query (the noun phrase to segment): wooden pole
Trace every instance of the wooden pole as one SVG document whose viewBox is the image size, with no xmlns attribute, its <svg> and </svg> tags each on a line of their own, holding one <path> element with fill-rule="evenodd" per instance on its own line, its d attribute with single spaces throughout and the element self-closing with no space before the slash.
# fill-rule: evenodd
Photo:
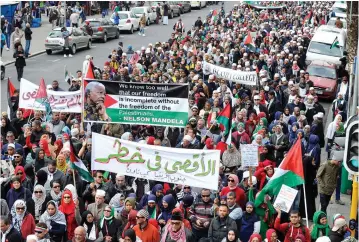
<svg viewBox="0 0 359 242">
<path fill-rule="evenodd" d="M 305 184 L 303 184 L 304 199 L 305 207 L 306 222 L 307 229 L 308 227 L 309 229 L 309 221 L 307 209 L 307 204 L 306 193 Z"/>
</svg>

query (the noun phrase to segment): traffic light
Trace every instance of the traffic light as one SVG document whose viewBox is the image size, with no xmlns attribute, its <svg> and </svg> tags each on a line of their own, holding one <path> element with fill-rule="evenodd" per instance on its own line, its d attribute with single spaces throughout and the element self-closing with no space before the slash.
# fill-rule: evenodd
<svg viewBox="0 0 359 242">
<path fill-rule="evenodd" d="M 346 137 L 344 155 L 343 160 L 343 164 L 349 174 L 354 175 L 358 175 L 358 153 L 359 137 L 358 139 L 359 133 L 359 126 L 358 128 L 359 121 L 355 121 L 351 123 L 350 123 L 348 127 L 346 129 Z"/>
</svg>

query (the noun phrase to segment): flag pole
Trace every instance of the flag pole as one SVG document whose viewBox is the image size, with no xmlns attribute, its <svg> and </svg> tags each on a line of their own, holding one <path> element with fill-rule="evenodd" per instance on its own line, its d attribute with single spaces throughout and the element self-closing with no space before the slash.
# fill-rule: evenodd
<svg viewBox="0 0 359 242">
<path fill-rule="evenodd" d="M 306 225 L 308 229 L 309 227 L 309 221 L 307 209 L 307 203 L 306 194 L 305 183 L 301 184 L 303 185 L 304 199 L 305 209 L 306 221 Z"/>
</svg>

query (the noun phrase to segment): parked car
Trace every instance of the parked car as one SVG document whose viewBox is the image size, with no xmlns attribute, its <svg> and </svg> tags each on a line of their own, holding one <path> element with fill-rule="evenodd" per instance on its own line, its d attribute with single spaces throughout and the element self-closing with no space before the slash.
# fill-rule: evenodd
<svg viewBox="0 0 359 242">
<path fill-rule="evenodd" d="M 118 27 L 121 31 L 128 31 L 132 34 L 133 34 L 135 30 L 139 30 L 139 20 L 135 14 L 131 11 L 118 11 L 118 12 L 120 19 Z M 111 15 L 111 21 L 113 19 Z M 111 14 L 114 15 L 114 14 L 115 13 Z"/>
<path fill-rule="evenodd" d="M 335 27 L 335 23 L 337 19 L 337 17 L 334 17 L 330 18 L 330 19 L 327 24 L 328 26 L 332 26 Z M 342 28 L 347 34 L 347 23 L 346 19 L 342 18 L 340 19 L 343 24 L 343 28 Z"/>
<path fill-rule="evenodd" d="M 311 62 L 311 63 L 307 68 L 307 73 L 308 71 L 310 76 L 309 79 L 314 83 L 314 87 L 319 98 L 326 99 L 335 99 L 337 91 L 338 78 L 337 73 L 336 65 L 332 63 L 321 61 L 316 60 Z"/>
<path fill-rule="evenodd" d="M 347 3 L 345 2 L 335 2 L 332 7 L 331 10 L 332 10 L 331 15 L 331 17 L 340 17 L 345 19 L 347 16 L 346 12 L 347 8 Z"/>
<path fill-rule="evenodd" d="M 66 27 L 70 34 L 69 39 L 70 53 L 74 55 L 77 51 L 77 49 L 85 48 L 90 49 L 92 45 L 92 40 L 91 36 L 90 36 L 80 28 L 78 28 Z M 49 56 L 54 51 L 63 51 L 64 41 L 63 37 L 62 36 L 61 28 L 54 28 L 49 34 L 46 38 L 45 41 L 45 46 L 46 52 Z"/>
<path fill-rule="evenodd" d="M 135 14 L 137 18 L 141 18 L 143 14 L 144 13 L 145 13 L 146 19 L 146 25 L 149 26 L 151 22 L 155 23 L 156 21 L 157 15 L 155 11 L 149 6 L 145 6 L 141 7 L 136 7 L 131 10 Z"/>
<path fill-rule="evenodd" d="M 92 39 L 95 40 L 99 39 L 100 40 L 105 43 L 106 41 L 107 43 L 108 38 L 113 38 L 118 39 L 120 36 L 120 31 L 116 25 L 109 19 L 103 18 L 98 18 L 96 19 L 87 19 L 86 22 L 88 22 L 91 27 L 93 31 Z"/>
<path fill-rule="evenodd" d="M 202 9 L 200 8 L 206 7 L 206 1 L 192 1 L 190 2 L 192 10 L 194 8 Z"/>
<path fill-rule="evenodd" d="M 191 6 L 190 1 L 174 1 L 176 2 L 172 2 L 178 5 L 180 9 L 181 14 L 183 14 L 187 12 L 191 12 Z"/>
<path fill-rule="evenodd" d="M 170 1 L 166 3 L 168 4 L 170 8 L 169 9 L 169 14 L 168 18 L 171 19 L 175 16 L 180 16 L 181 12 L 180 7 L 179 5 L 175 4 L 175 2 Z"/>
<path fill-rule="evenodd" d="M 2 61 L 0 61 L 1 69 L 1 80 L 4 80 L 5 78 L 5 66 Z"/>
<path fill-rule="evenodd" d="M 336 28 L 332 26 L 322 25 L 318 29 L 312 38 L 307 50 L 306 59 L 306 64 L 309 65 L 311 61 L 317 60 L 326 61 L 335 64 L 339 66 L 341 63 L 340 59 L 346 55 L 346 34 L 344 30 Z M 339 44 L 332 47 L 333 43 L 337 41 L 334 40 L 338 40 Z"/>
</svg>

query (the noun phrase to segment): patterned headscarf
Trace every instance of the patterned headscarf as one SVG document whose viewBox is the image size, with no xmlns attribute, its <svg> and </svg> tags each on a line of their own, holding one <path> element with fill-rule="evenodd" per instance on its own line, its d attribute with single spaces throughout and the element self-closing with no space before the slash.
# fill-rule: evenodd
<svg viewBox="0 0 359 242">
<path fill-rule="evenodd" d="M 11 211 L 12 219 L 12 223 L 14 227 L 17 231 L 21 233 L 21 227 L 26 210 L 27 210 L 26 203 L 24 200 L 18 199 L 20 200 L 16 200 L 13 205 Z M 18 207 L 23 207 L 24 209 L 23 213 L 22 214 L 18 214 L 16 211 L 17 206 Z"/>
</svg>

